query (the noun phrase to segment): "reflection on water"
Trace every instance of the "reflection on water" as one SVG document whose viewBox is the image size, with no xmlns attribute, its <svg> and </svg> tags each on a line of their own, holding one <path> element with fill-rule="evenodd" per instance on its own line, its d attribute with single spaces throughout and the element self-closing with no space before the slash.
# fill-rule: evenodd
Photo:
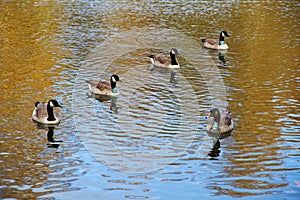
<svg viewBox="0 0 300 200">
<path fill-rule="evenodd" d="M 215 142 L 214 142 L 212 146 L 213 146 L 211 150 L 208 155 L 213 158 L 216 157 L 218 157 L 219 156 L 221 151 L 220 150 L 220 141 L 218 140 Z"/>
<path fill-rule="evenodd" d="M 110 107 L 110 109 L 112 112 L 117 114 L 118 112 L 117 101 L 117 97 L 112 97 Z"/>
<path fill-rule="evenodd" d="M 50 148 L 57 148 L 61 145 L 58 143 L 64 142 L 61 140 L 55 140 L 54 137 L 54 129 L 56 128 L 52 127 L 48 127 L 47 138 L 47 139 L 49 143 L 46 145 Z"/>
<path fill-rule="evenodd" d="M 220 66 L 225 67 L 227 66 L 226 62 L 226 58 L 225 57 L 226 51 L 219 51 L 219 53 L 218 57 Z"/>
<path fill-rule="evenodd" d="M 262 198 L 296 199 L 299 195 L 299 111 L 299 78 L 297 72 L 299 64 L 299 2 L 280 1 L 276 2 L 239 1 L 225 2 L 144 1 L 140 2 L 128 1 L 124 2 L 116 1 L 94 2 L 72 1 L 68 2 L 46 1 L 37 2 L 1 1 L 0 6 L 0 88 L 1 98 L 0 127 L 1 137 L 0 198 L 23 198 L 34 199 L 38 197 L 64 199 L 84 198 L 89 199 L 198 199 L 202 197 L 226 198 L 255 196 Z M 193 138 L 178 138 L 177 145 L 163 151 L 174 149 L 176 159 L 163 167 L 145 173 L 123 173 L 114 169 L 120 162 L 120 152 L 130 152 L 125 157 L 142 161 L 148 160 L 140 156 L 157 151 L 175 137 L 186 132 L 177 128 L 182 113 L 175 94 L 188 95 L 177 88 L 183 88 L 186 79 L 198 98 L 192 101 L 200 107 L 195 110 L 196 115 L 191 117 L 198 124 L 191 130 L 197 130 Z M 91 69 L 97 68 L 84 78 L 101 78 L 114 71 L 124 75 L 126 81 L 120 85 L 121 95 L 117 98 L 102 100 L 91 98 L 83 90 L 81 105 L 74 105 L 72 97 L 78 72 L 84 67 L 89 54 L 100 55 L 89 62 L 96 66 L 86 66 Z M 237 126 L 231 135 L 221 138 L 209 136 L 205 131 L 206 121 L 201 119 L 211 106 L 212 98 L 207 88 L 220 83 L 214 77 L 215 69 L 221 74 L 226 90 L 214 90 L 218 94 L 226 93 L 226 98 L 216 102 L 232 111 Z M 195 40 L 195 45 L 183 44 L 182 36 L 178 41 L 178 46 L 184 46 L 179 57 L 182 68 L 175 72 L 150 67 L 146 56 L 159 47 L 166 52 L 170 48 L 167 44 L 179 35 L 160 30 L 174 30 Z M 56 97 L 64 105 L 62 122 L 55 128 L 39 128 L 30 120 L 35 101 Z M 148 41 L 123 41 L 119 50 L 103 46 L 102 52 L 93 52 L 98 45 L 105 45 L 103 41 L 122 32 L 142 27 L 151 27 L 158 32 L 170 34 L 168 38 L 161 37 L 160 45 Z M 207 35 L 215 35 L 222 29 L 230 30 L 232 36 L 228 43 L 230 47 L 225 53 L 198 48 L 197 39 Z M 112 160 L 116 166 L 109 167 L 105 161 L 99 163 L 86 149 L 84 141 L 90 136 L 94 137 L 87 142 L 94 144 L 99 155 Z M 78 126 L 74 122 L 78 116 L 72 114 L 73 110 L 80 109 L 88 116 L 89 121 Z M 134 131 L 125 134 L 117 131 L 116 123 L 132 121 L 134 126 L 121 128 Z M 148 45 L 130 52 L 133 44 L 144 44 Z M 135 69 L 134 76 L 125 76 L 131 69 Z M 216 68 L 207 67 L 207 62 L 215 64 Z M 183 150 L 184 154 L 176 155 L 176 150 Z M 116 56 L 112 61 L 104 56 Z M 184 146 L 186 139 L 190 146 Z M 99 140 L 105 145 L 99 147 Z M 106 69 L 107 63 L 113 64 Z M 214 82 L 208 82 L 207 76 Z M 82 83 L 82 90 L 87 86 Z M 145 34 L 144 39 L 151 36 Z"/>
</svg>

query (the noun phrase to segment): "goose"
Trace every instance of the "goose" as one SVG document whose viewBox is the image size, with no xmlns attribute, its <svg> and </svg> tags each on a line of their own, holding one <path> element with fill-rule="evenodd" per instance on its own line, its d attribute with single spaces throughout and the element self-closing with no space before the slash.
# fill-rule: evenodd
<svg viewBox="0 0 300 200">
<path fill-rule="evenodd" d="M 223 114 L 221 116 L 219 109 L 217 108 L 212 108 L 209 113 L 208 118 L 210 118 L 210 122 L 209 123 L 206 127 L 207 132 L 214 133 L 227 133 L 232 131 L 234 127 L 234 124 L 231 115 L 231 113 L 227 111 Z"/>
<path fill-rule="evenodd" d="M 52 99 L 47 102 L 48 103 L 42 102 L 36 102 L 35 104 L 35 108 L 33 112 L 32 117 L 33 121 L 43 124 L 50 125 L 54 125 L 59 123 L 60 122 L 59 113 L 52 108 L 57 107 L 61 107 L 57 101 L 53 99 Z"/>
<path fill-rule="evenodd" d="M 87 81 L 89 88 L 89 89 L 93 94 L 107 96 L 117 96 L 119 95 L 119 91 L 116 87 L 116 83 L 122 80 L 120 80 L 118 75 L 113 74 L 110 78 L 110 83 L 109 83 L 105 81 Z"/>
<path fill-rule="evenodd" d="M 173 48 L 170 51 L 170 55 L 159 54 L 157 55 L 151 55 L 147 57 L 149 57 L 152 64 L 157 67 L 170 68 L 174 69 L 178 69 L 180 67 L 178 62 L 175 56 L 178 52 L 177 49 Z"/>
<path fill-rule="evenodd" d="M 224 50 L 228 49 L 228 45 L 224 42 L 225 37 L 230 37 L 230 36 L 226 31 L 222 31 L 221 30 L 219 39 L 212 39 L 202 38 L 201 40 L 203 43 L 204 47 L 211 49 Z"/>
</svg>

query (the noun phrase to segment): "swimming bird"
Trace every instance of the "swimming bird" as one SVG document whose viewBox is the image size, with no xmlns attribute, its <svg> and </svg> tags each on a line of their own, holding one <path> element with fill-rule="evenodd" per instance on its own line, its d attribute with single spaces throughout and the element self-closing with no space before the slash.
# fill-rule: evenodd
<svg viewBox="0 0 300 200">
<path fill-rule="evenodd" d="M 116 83 L 122 80 L 120 80 L 118 75 L 113 74 L 110 78 L 110 83 L 105 81 L 87 81 L 88 85 L 89 85 L 89 89 L 93 94 L 107 96 L 117 96 L 119 95 L 119 91 L 116 87 Z"/>
<path fill-rule="evenodd" d="M 42 102 L 36 102 L 35 104 L 35 108 L 32 115 L 32 119 L 37 122 L 42 124 L 51 125 L 59 124 L 60 120 L 58 111 L 53 109 L 55 107 L 61 107 L 57 101 L 53 99 L 52 99 L 47 102 L 48 103 Z"/>
<path fill-rule="evenodd" d="M 211 118 L 209 123 L 206 127 L 207 132 L 218 133 L 226 133 L 232 131 L 234 127 L 234 124 L 231 115 L 231 113 L 227 111 L 223 114 L 220 114 L 220 112 L 218 108 L 212 108 L 209 113 L 208 118 Z"/>
<path fill-rule="evenodd" d="M 212 39 L 202 38 L 201 40 L 203 43 L 204 47 L 211 49 L 224 50 L 228 49 L 228 45 L 224 42 L 225 37 L 230 37 L 230 35 L 225 31 L 221 31 L 220 34 L 219 39 Z"/>
<path fill-rule="evenodd" d="M 157 55 L 151 55 L 147 57 L 149 57 L 152 64 L 157 67 L 170 68 L 174 69 L 178 69 L 180 67 L 175 55 L 179 53 L 178 52 L 177 49 L 173 48 L 170 51 L 170 55 L 159 54 Z"/>
</svg>

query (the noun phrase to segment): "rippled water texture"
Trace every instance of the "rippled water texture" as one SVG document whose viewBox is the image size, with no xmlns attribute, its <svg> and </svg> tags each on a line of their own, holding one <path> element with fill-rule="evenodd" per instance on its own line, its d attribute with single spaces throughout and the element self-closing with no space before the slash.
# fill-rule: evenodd
<svg viewBox="0 0 300 200">
<path fill-rule="evenodd" d="M 1 175 L 0 198 L 53 199 L 228 199 L 235 197 L 269 199 L 297 199 L 300 194 L 299 143 L 300 139 L 299 110 L 299 5 L 296 1 L 288 2 L 269 2 L 239 1 L 235 2 L 147 1 L 100 1 L 96 2 L 72 1 L 1 1 L 0 6 L 0 81 L 1 103 L 0 111 Z M 61 105 L 62 122 L 54 128 L 37 125 L 30 119 L 35 101 L 46 101 L 51 98 L 57 99 Z M 206 133 L 205 128 L 207 122 L 205 118 L 212 106 L 232 111 L 236 127 L 231 135 L 213 136 Z M 121 94 L 116 98 L 96 98 L 88 92 L 87 80 L 108 80 L 112 73 L 118 74 L 123 82 L 117 83 Z M 179 50 L 180 70 L 167 70 L 151 66 L 147 56 L 159 52 L 167 53 L 173 46 Z M 232 36 L 225 41 L 230 46 L 227 51 L 214 51 L 202 48 L 200 38 L 209 36 L 217 38 L 221 30 L 227 30 Z"/>
</svg>

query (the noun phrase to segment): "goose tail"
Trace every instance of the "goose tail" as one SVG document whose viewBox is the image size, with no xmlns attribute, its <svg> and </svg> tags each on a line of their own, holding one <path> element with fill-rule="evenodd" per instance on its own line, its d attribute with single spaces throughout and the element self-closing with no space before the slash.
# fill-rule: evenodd
<svg viewBox="0 0 300 200">
<path fill-rule="evenodd" d="M 36 108 L 37 106 L 40 102 L 36 101 L 38 102 L 35 102 L 34 106 L 35 105 Z"/>
<path fill-rule="evenodd" d="M 207 39 L 205 38 L 201 38 L 202 43 L 206 42 Z"/>
</svg>

